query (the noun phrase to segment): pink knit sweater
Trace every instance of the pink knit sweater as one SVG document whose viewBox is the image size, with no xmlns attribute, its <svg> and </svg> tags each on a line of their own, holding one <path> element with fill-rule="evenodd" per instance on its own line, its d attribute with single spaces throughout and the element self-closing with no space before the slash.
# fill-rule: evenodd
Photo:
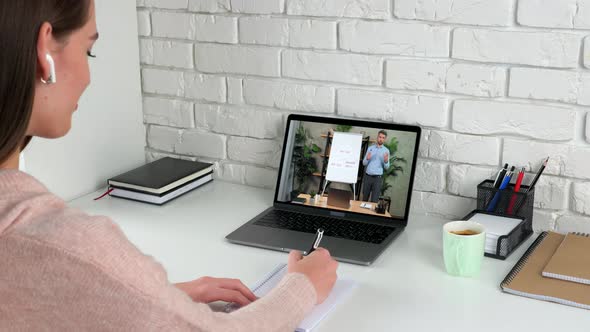
<svg viewBox="0 0 590 332">
<path fill-rule="evenodd" d="M 288 274 L 271 293 L 251 304 L 230 314 L 215 312 L 207 305 L 193 302 L 190 297 L 171 284 L 163 267 L 152 258 L 143 254 L 129 242 L 118 226 L 106 217 L 95 217 L 66 206 L 63 200 L 48 192 L 44 186 L 27 174 L 11 170 L 0 170 L 0 330 L 99 331 L 115 330 L 132 331 L 293 331 L 295 327 L 314 306 L 316 294 L 312 284 L 303 274 Z"/>
</svg>

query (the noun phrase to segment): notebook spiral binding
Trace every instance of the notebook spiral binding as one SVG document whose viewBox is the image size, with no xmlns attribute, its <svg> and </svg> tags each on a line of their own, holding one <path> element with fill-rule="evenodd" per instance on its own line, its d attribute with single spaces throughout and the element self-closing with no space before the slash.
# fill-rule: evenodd
<svg viewBox="0 0 590 332">
<path fill-rule="evenodd" d="M 517 263 L 502 282 L 501 282 L 500 286 L 508 285 L 509 283 L 513 281 L 514 277 L 520 272 L 526 263 L 529 257 L 532 253 L 542 241 L 548 234 L 548 232 L 542 232 L 526 251 Z"/>
<path fill-rule="evenodd" d="M 571 234 L 584 237 L 590 237 L 590 233 L 574 232 L 571 233 Z"/>
<path fill-rule="evenodd" d="M 280 264 L 273 270 L 268 274 L 268 276 L 252 289 L 252 293 L 253 291 L 254 293 L 264 286 L 265 284 L 271 280 L 274 276 L 282 271 L 288 265 L 284 264 Z"/>
<path fill-rule="evenodd" d="M 265 279 L 264 279 L 252 288 L 252 292 L 255 293 L 259 290 L 267 283 L 279 273 L 288 266 L 286 265 L 288 264 L 280 264 L 268 274 Z M 223 310 L 227 313 L 229 313 L 238 309 L 239 309 L 239 306 L 235 303 L 228 303 L 224 306 Z"/>
</svg>

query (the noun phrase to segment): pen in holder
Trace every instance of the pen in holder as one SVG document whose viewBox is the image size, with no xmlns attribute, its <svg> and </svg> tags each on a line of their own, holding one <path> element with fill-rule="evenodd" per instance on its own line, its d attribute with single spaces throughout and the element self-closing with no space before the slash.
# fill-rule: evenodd
<svg viewBox="0 0 590 332">
<path fill-rule="evenodd" d="M 501 216 L 522 218 L 522 222 L 517 226 L 508 234 L 499 237 L 495 254 L 485 254 L 486 256 L 495 258 L 504 259 L 527 238 L 533 233 L 532 229 L 534 202 L 534 188 L 525 185 L 521 185 L 518 191 L 514 191 L 514 185 L 508 183 L 500 188 L 494 188 L 494 180 L 485 180 L 478 185 L 477 190 L 477 210 L 496 215 Z"/>
</svg>

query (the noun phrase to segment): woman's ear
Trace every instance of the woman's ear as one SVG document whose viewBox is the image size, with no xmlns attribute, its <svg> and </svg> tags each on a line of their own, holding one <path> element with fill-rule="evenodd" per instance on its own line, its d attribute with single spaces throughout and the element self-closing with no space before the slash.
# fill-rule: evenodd
<svg viewBox="0 0 590 332">
<path fill-rule="evenodd" d="M 37 76 L 42 82 L 51 83 L 55 83 L 56 79 L 55 68 L 55 64 L 52 56 L 50 52 L 53 48 L 51 47 L 54 42 L 52 31 L 52 25 L 45 21 L 42 25 L 39 31 L 37 46 Z"/>
</svg>

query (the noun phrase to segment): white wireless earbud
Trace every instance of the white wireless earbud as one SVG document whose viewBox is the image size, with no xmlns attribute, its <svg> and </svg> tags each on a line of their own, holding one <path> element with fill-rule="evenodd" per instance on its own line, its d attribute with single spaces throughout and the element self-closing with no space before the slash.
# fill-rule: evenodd
<svg viewBox="0 0 590 332">
<path fill-rule="evenodd" d="M 57 82 L 55 66 L 55 63 L 53 59 L 50 54 L 46 54 L 46 60 L 48 63 L 50 67 L 50 74 L 49 79 L 45 80 L 41 77 L 41 82 L 45 84 L 54 84 Z"/>
</svg>

